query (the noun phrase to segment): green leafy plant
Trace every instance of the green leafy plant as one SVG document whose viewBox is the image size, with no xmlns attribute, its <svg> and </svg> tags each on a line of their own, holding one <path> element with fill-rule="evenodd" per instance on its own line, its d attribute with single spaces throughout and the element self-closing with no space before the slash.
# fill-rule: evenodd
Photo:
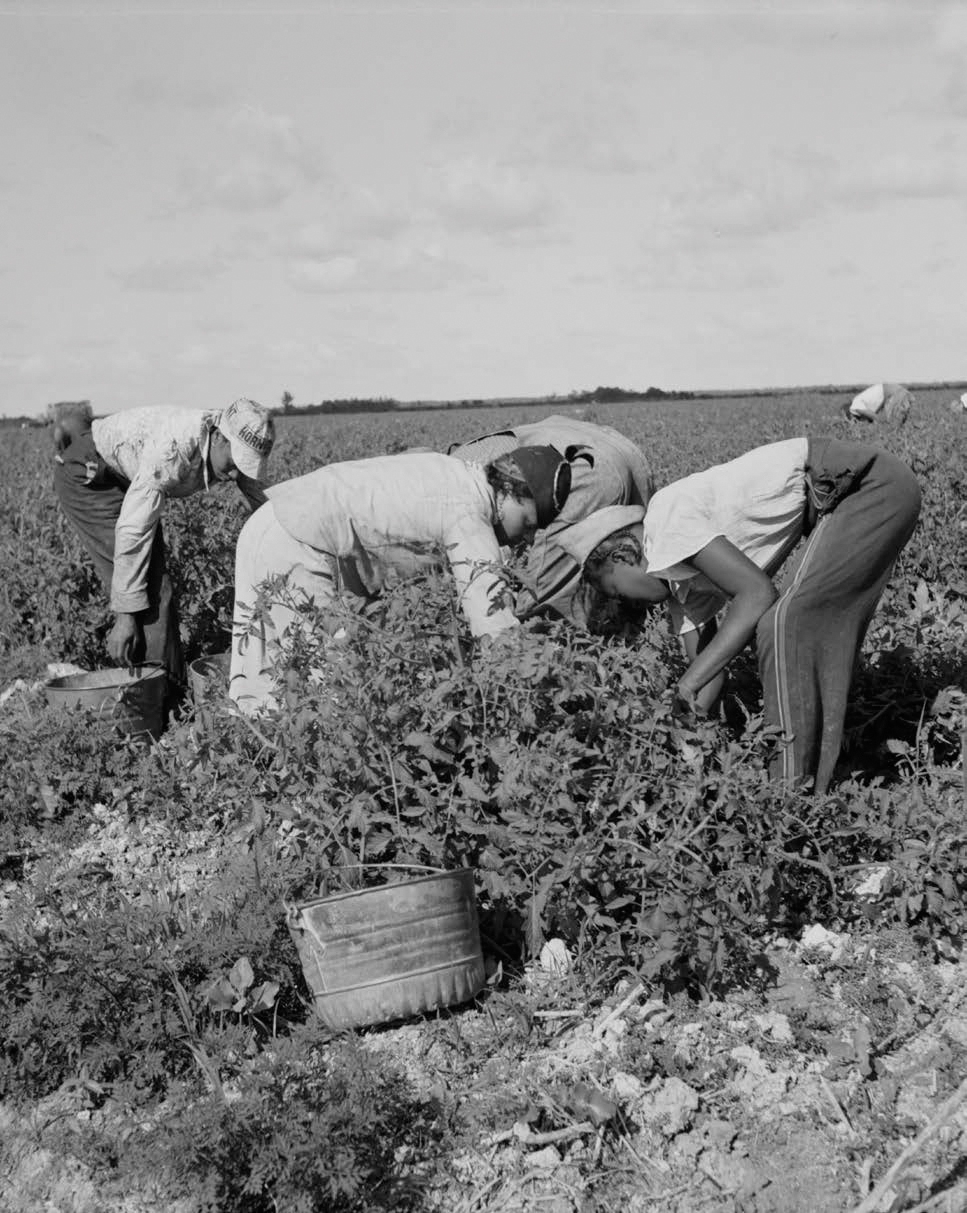
<svg viewBox="0 0 967 1213">
<path fill-rule="evenodd" d="M 962 642 L 967 509 L 957 432 L 946 418 L 875 438 L 916 466 L 924 491 L 924 514 L 874 618 L 853 690 L 840 784 L 829 797 L 805 797 L 771 785 L 763 773 L 774 740 L 762 726 L 756 663 L 749 652 L 733 665 L 722 716 L 687 727 L 670 714 L 665 696 L 683 660 L 658 619 L 603 618 L 599 637 L 546 621 L 484 646 L 466 636 L 448 578 L 399 584 L 376 603 L 305 613 L 306 628 L 288 644 L 289 693 L 281 711 L 250 721 L 214 692 L 148 749 L 107 741 L 82 718 L 56 714 L 29 687 L 0 707 L 0 870 L 5 880 L 0 918 L 0 1093 L 25 1102 L 68 1088 L 87 1100 L 90 1123 L 62 1147 L 94 1162 L 99 1182 L 121 1184 L 147 1169 L 173 1197 L 190 1191 L 214 1209 L 420 1208 L 425 1165 L 445 1153 L 465 1114 L 454 1099 L 426 1100 L 386 1065 L 378 1067 L 319 1028 L 284 921 L 283 901 L 319 893 L 337 866 L 352 877 L 371 862 L 475 867 L 485 953 L 501 958 L 485 1004 L 513 1020 L 500 1037 L 526 1056 L 536 995 L 516 1000 L 517 980 L 551 936 L 565 939 L 589 1004 L 619 973 L 664 990 L 719 993 L 758 980 L 762 941 L 806 922 L 896 932 L 929 955 L 956 956 L 965 930 L 963 700 L 967 671 Z M 0 508 L 0 650 L 8 678 L 40 679 L 52 659 L 100 665 L 109 617 L 104 590 L 49 494 L 48 436 L 14 433 Z M 662 482 L 771 439 L 830 429 L 825 401 L 809 399 L 659 407 L 595 404 L 595 416 L 641 440 Z M 244 516 L 231 491 L 172 503 L 165 520 L 189 657 L 225 648 L 230 619 L 233 543 Z M 417 444 L 436 446 L 506 423 L 506 412 L 280 420 L 279 478 L 329 462 Z M 886 872 L 874 897 L 855 893 L 870 871 Z M 205 841 L 190 859 L 177 846 L 197 831 Z M 349 636 L 339 649 L 327 639 L 337 625 Z"/>
</svg>

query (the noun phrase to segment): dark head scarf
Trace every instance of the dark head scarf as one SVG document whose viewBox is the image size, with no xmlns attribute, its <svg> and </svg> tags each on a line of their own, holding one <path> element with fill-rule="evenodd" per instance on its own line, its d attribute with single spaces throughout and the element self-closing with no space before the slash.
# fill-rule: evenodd
<svg viewBox="0 0 967 1213">
<path fill-rule="evenodd" d="M 515 463 L 535 502 L 537 510 L 537 525 L 539 529 L 545 528 L 555 519 L 567 500 L 571 483 L 571 464 L 553 447 L 548 445 L 521 446 L 509 452 L 504 458 Z"/>
</svg>

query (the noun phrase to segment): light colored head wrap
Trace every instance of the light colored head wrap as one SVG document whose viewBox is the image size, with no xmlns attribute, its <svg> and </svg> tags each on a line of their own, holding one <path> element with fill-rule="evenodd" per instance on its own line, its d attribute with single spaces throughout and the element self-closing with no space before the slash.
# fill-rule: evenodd
<svg viewBox="0 0 967 1213">
<path fill-rule="evenodd" d="M 614 533 L 642 521 L 645 515 L 645 508 L 640 505 L 615 505 L 600 509 L 554 535 L 554 542 L 574 559 L 583 569 L 588 558 L 598 545 Z"/>
</svg>

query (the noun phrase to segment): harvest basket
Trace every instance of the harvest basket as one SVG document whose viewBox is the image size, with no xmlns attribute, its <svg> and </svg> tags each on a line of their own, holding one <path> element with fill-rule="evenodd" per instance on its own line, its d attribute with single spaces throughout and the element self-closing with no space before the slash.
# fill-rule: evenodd
<svg viewBox="0 0 967 1213">
<path fill-rule="evenodd" d="M 96 719 L 99 729 L 105 733 L 118 732 L 124 735 L 148 736 L 156 740 L 163 730 L 163 705 L 167 682 L 166 672 L 161 666 L 144 664 L 128 668 L 107 668 L 55 678 L 45 685 L 47 704 L 63 710 L 82 710 L 90 712 Z"/>
<path fill-rule="evenodd" d="M 330 869 L 331 875 L 349 870 L 381 884 L 325 895 L 305 903 L 285 904 L 288 928 L 296 945 L 317 1014 L 329 1028 L 339 1029 L 371 1025 L 416 1015 L 469 1000 L 483 988 L 485 977 L 471 867 L 450 871 L 413 865 L 361 865 L 352 869 Z"/>
</svg>

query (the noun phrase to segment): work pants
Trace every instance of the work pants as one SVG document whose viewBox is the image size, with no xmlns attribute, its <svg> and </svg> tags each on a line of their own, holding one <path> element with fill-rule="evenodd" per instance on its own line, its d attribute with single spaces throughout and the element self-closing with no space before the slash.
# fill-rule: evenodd
<svg viewBox="0 0 967 1213">
<path fill-rule="evenodd" d="M 108 467 L 98 453 L 89 431 L 76 436 L 57 456 L 54 474 L 54 488 L 62 509 L 89 555 L 110 597 L 114 570 L 115 532 L 128 484 Z M 165 667 L 169 680 L 169 701 L 173 703 L 184 684 L 185 670 L 179 630 L 178 612 L 166 566 L 166 556 L 161 523 L 158 523 L 149 561 L 146 589 L 149 607 L 136 615 L 143 631 L 144 643 L 133 655 L 134 663 L 155 663 Z"/>
<path fill-rule="evenodd" d="M 229 695 L 247 715 L 278 706 L 277 677 L 283 642 L 292 640 L 296 632 L 305 626 L 306 615 L 299 607 L 322 606 L 336 599 L 339 564 L 333 557 L 293 538 L 278 521 L 271 500 L 254 512 L 242 527 L 236 548 L 235 593 Z"/>
<path fill-rule="evenodd" d="M 921 504 L 921 490 L 912 470 L 892 454 L 862 443 L 819 438 L 810 442 L 806 486 L 817 509 L 817 520 L 785 589 L 757 626 L 757 652 L 763 688 L 765 721 L 781 730 L 782 740 L 770 772 L 774 777 L 809 785 L 818 793 L 827 791 L 841 749 L 848 694 L 867 627 L 899 554 L 914 530 Z"/>
</svg>

